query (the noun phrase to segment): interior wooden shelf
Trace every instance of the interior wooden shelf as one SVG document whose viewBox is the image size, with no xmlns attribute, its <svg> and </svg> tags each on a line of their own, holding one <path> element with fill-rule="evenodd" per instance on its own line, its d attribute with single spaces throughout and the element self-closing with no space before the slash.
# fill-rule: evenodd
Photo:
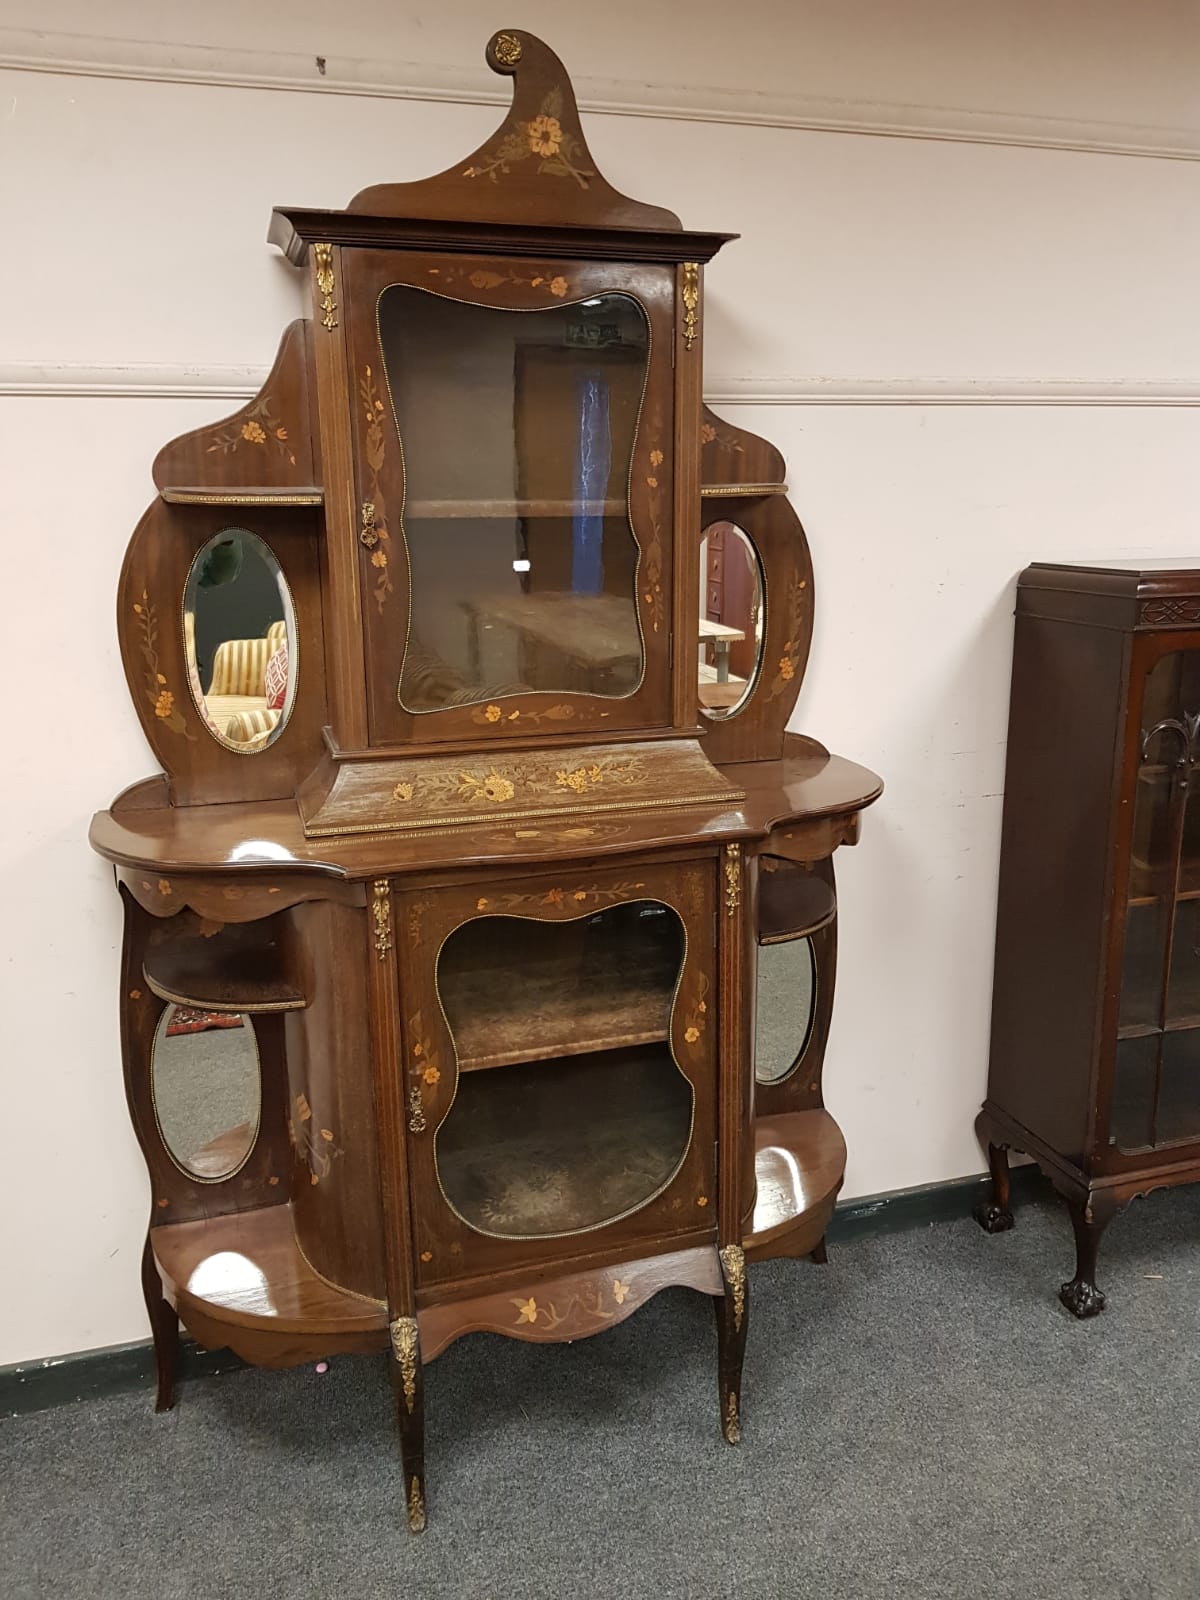
<svg viewBox="0 0 1200 1600">
<path fill-rule="evenodd" d="M 751 1226 L 743 1241 L 747 1257 L 783 1253 L 806 1254 L 817 1245 L 824 1233 L 844 1177 L 847 1149 L 839 1126 L 826 1110 L 814 1109 L 755 1119 L 756 1201 Z M 795 1235 L 781 1252 L 779 1243 L 788 1235 Z"/>
<path fill-rule="evenodd" d="M 663 1045 L 509 1067 L 502 1072 L 471 1075 L 460 1079 L 454 1105 L 436 1135 L 439 1185 L 451 1205 L 471 1226 L 504 1238 L 553 1237 L 587 1229 L 629 1213 L 658 1194 L 681 1163 L 692 1137 L 693 1091 Z"/>
<path fill-rule="evenodd" d="M 244 1013 L 279 1012 L 303 1009 L 307 1003 L 306 997 L 285 972 L 280 948 L 255 924 L 240 928 L 228 926 L 210 938 L 182 933 L 147 948 L 142 973 L 151 991 L 166 1001 L 215 1012 Z"/>
<path fill-rule="evenodd" d="M 176 486 L 160 487 L 161 498 L 168 503 L 185 505 L 242 506 L 264 507 L 277 506 L 321 506 L 324 501 L 324 492 L 321 486 L 275 487 L 261 487 L 255 486 L 220 488 L 211 486 Z"/>
<path fill-rule="evenodd" d="M 425 519 L 489 519 L 507 517 L 546 517 L 573 518 L 577 516 L 628 516 L 628 506 L 624 499 L 581 500 L 570 498 L 499 498 L 495 499 L 415 499 L 406 503 L 404 514 L 406 521 Z"/>
<path fill-rule="evenodd" d="M 464 1072 L 662 1042 L 668 1038 L 671 1004 L 680 957 L 666 945 L 612 944 L 602 966 L 595 964 L 572 971 L 557 961 L 530 960 L 522 964 L 503 939 L 493 939 L 485 949 L 468 952 L 480 963 L 445 964 L 439 971 L 439 991 L 456 1046 L 459 1069 Z"/>
<path fill-rule="evenodd" d="M 836 900 L 833 890 L 823 878 L 790 863 L 782 863 L 774 870 L 760 869 L 758 884 L 758 910 L 756 934 L 759 944 L 780 943 L 812 933 L 832 922 L 836 914 Z"/>
<path fill-rule="evenodd" d="M 1130 891 L 1127 898 L 1127 906 L 1134 907 L 1153 905 L 1156 901 L 1172 898 L 1166 893 L 1155 893 L 1152 884 L 1154 875 L 1150 869 L 1135 861 L 1131 864 L 1130 879 Z M 1178 902 L 1200 899 L 1200 861 L 1184 861 L 1178 889 L 1174 899 Z"/>
<path fill-rule="evenodd" d="M 369 1333 L 387 1328 L 386 1306 L 345 1292 L 319 1277 L 304 1259 L 296 1242 L 290 1203 L 204 1220 L 155 1226 L 151 1231 L 152 1250 L 169 1297 L 186 1318 L 190 1309 L 209 1321 L 239 1328 L 301 1333 L 338 1334 Z"/>
</svg>

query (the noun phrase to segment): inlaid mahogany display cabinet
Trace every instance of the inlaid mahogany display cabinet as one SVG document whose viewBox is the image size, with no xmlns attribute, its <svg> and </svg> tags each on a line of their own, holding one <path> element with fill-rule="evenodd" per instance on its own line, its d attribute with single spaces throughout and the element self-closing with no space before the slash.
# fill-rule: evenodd
<svg viewBox="0 0 1200 1600">
<path fill-rule="evenodd" d="M 131 539 L 119 585 L 118 618 L 127 683 L 162 774 L 133 786 L 92 823 L 92 845 L 114 863 L 126 917 L 120 1007 L 127 1094 L 153 1187 L 142 1279 L 156 1343 L 160 1408 L 172 1402 L 178 1321 L 201 1343 L 276 1367 L 345 1352 L 391 1350 L 409 1526 L 425 1526 L 422 1365 L 473 1329 L 537 1341 L 574 1340 L 613 1327 L 666 1285 L 689 1285 L 717 1304 L 720 1425 L 737 1442 L 750 1260 L 821 1255 L 846 1153 L 820 1087 L 835 975 L 836 901 L 831 859 L 881 790 L 875 775 L 786 730 L 810 650 L 813 572 L 776 449 L 701 406 L 702 268 L 729 236 L 686 232 L 671 212 L 622 197 L 596 172 L 562 65 L 536 37 L 506 30 L 488 43 L 489 66 L 515 79 L 512 109 L 495 135 L 435 179 L 367 188 L 344 211 L 276 210 L 269 235 L 308 280 L 312 314 L 288 328 L 264 389 L 236 416 L 168 443 L 153 467 L 158 494 Z M 718 621 L 702 589 L 733 569 Z"/>
<path fill-rule="evenodd" d="M 977 1127 L 989 1153 L 994 1193 L 976 1215 L 988 1232 L 1011 1228 L 1007 1148 L 1030 1153 L 1068 1202 L 1077 1244 L 1076 1274 L 1059 1295 L 1076 1317 L 1092 1316 L 1105 1306 L 1095 1281 L 1098 1243 L 1108 1222 L 1130 1199 L 1161 1187 L 1200 1180 L 1200 563 L 1119 561 L 1093 566 L 1034 564 L 1019 579 L 1003 827 L 989 1090 Z"/>
</svg>

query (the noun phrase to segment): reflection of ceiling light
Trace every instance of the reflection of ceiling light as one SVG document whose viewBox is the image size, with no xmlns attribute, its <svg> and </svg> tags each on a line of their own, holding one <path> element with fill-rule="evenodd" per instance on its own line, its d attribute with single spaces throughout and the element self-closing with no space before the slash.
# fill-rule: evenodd
<svg viewBox="0 0 1200 1600">
<path fill-rule="evenodd" d="M 229 853 L 228 859 L 234 861 L 270 860 L 281 861 L 290 861 L 294 859 L 290 850 L 274 841 L 250 839 L 238 844 Z"/>
<path fill-rule="evenodd" d="M 512 563 L 513 572 L 524 573 L 531 571 L 531 562 L 527 559 L 515 559 Z"/>
<path fill-rule="evenodd" d="M 602 305 L 602 298 L 597 297 L 584 300 L 581 304 L 585 308 L 594 308 Z"/>
</svg>

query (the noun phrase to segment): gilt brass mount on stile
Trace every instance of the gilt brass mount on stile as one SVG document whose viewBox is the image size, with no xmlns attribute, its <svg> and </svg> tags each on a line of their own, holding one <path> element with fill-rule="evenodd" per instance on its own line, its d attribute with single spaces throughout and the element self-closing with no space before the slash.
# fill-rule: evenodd
<svg viewBox="0 0 1200 1600">
<path fill-rule="evenodd" d="M 153 1188 L 142 1283 L 155 1338 L 160 1409 L 173 1403 L 177 1330 L 270 1367 L 345 1353 L 389 1352 L 402 1457 L 396 1500 L 414 1533 L 425 1528 L 424 1367 L 460 1335 L 484 1329 L 535 1342 L 580 1339 L 614 1328 L 665 1286 L 688 1285 L 717 1303 L 720 1430 L 738 1442 L 753 1262 L 817 1256 L 844 1172 L 845 1144 L 820 1095 L 837 948 L 833 857 L 882 788 L 876 776 L 788 729 L 812 640 L 813 570 L 777 450 L 702 405 L 703 267 L 730 236 L 685 231 L 673 212 L 624 197 L 596 169 L 563 65 L 533 34 L 506 28 L 488 44 L 489 66 L 514 80 L 512 106 L 496 134 L 433 179 L 367 188 L 343 211 L 277 210 L 269 237 L 308 278 L 311 314 L 288 328 L 262 392 L 236 415 L 169 442 L 153 464 L 157 495 L 131 537 L 117 609 L 127 685 L 161 773 L 132 786 L 92 822 L 91 844 L 114 864 L 126 919 L 120 990 L 127 1095 Z"/>
</svg>

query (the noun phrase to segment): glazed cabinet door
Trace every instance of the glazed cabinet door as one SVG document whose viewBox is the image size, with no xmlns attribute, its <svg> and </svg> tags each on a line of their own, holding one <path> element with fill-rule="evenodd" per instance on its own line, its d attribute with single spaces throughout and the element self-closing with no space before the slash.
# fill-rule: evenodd
<svg viewBox="0 0 1200 1600">
<path fill-rule="evenodd" d="M 674 270 L 664 266 L 352 250 L 344 253 L 349 361 L 354 392 L 353 447 L 358 477 L 359 575 L 371 744 L 494 741 L 538 730 L 591 732 L 670 725 L 670 575 L 672 564 Z"/>
<path fill-rule="evenodd" d="M 581 1258 L 641 1240 L 652 1255 L 658 1242 L 711 1238 L 715 1227 L 716 1053 L 714 914 L 715 864 L 709 859 L 624 870 L 565 869 L 557 874 L 413 892 L 400 896 L 402 1068 L 417 1281 L 420 1287 L 536 1263 Z"/>
<path fill-rule="evenodd" d="M 1115 1166 L 1130 1158 L 1143 1165 L 1146 1152 L 1200 1142 L 1200 637 L 1175 634 L 1142 639 L 1135 653 L 1130 700 L 1124 813 L 1132 817 L 1126 881 L 1117 894 L 1121 904 L 1119 962 L 1113 961 L 1116 1025 L 1107 1113 L 1107 1147 Z"/>
</svg>

